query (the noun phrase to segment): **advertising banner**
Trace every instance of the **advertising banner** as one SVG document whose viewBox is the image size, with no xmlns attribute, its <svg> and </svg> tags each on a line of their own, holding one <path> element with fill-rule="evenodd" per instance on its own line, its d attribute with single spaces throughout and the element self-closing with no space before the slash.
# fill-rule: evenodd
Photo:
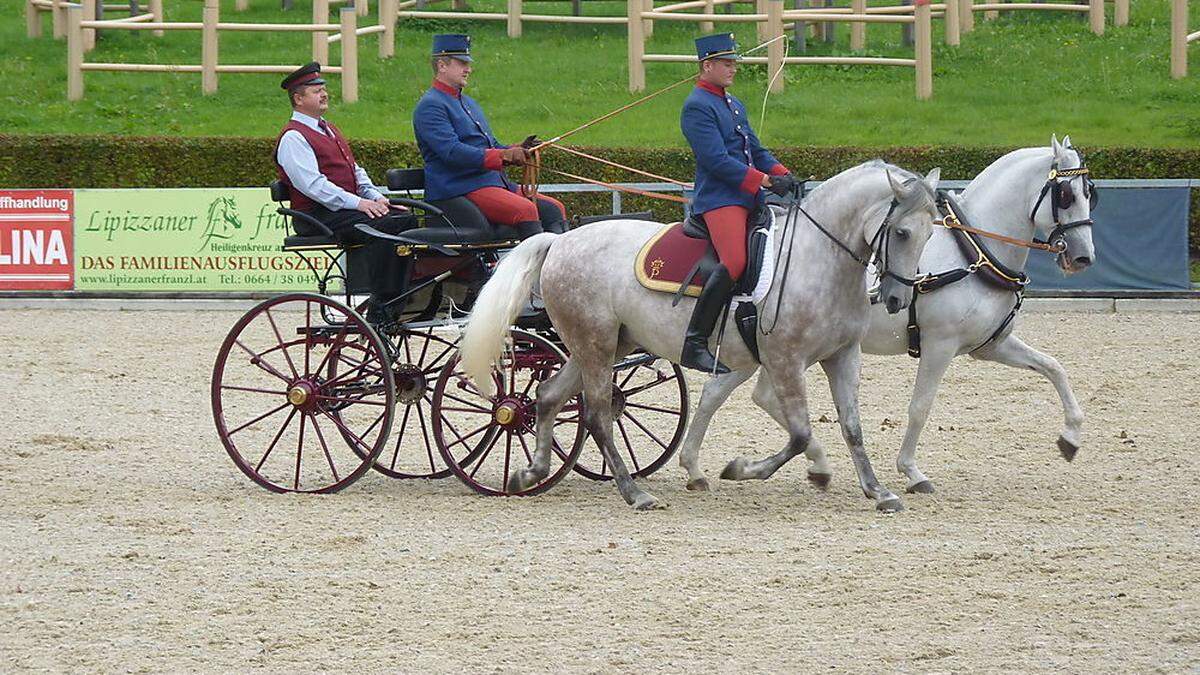
<svg viewBox="0 0 1200 675">
<path fill-rule="evenodd" d="M 72 190 L 0 190 L 0 290 L 70 290 L 74 281 L 72 225 L 73 211 Z"/>
<path fill-rule="evenodd" d="M 312 275 L 302 257 L 279 250 L 286 234 L 284 219 L 278 215 L 267 188 L 222 188 L 214 189 L 75 189 L 76 290 L 155 291 L 248 291 L 311 290 L 316 286 Z M 318 252 L 308 259 L 321 270 L 330 262 Z"/>
</svg>

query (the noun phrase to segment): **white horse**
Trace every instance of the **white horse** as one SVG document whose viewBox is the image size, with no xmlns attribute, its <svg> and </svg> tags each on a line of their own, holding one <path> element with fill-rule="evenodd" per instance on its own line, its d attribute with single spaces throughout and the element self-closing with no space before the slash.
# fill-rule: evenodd
<svg viewBox="0 0 1200 675">
<path fill-rule="evenodd" d="M 881 301 L 893 313 L 907 306 L 912 296 L 911 279 L 936 217 L 935 194 L 938 170 L 923 178 L 876 160 L 844 171 L 825 182 L 805 199 L 803 207 L 828 235 L 795 212 L 776 241 L 774 253 L 793 260 L 785 273 L 781 267 L 764 303 L 780 309 L 776 329 L 759 345 L 764 370 L 771 375 L 790 440 L 778 457 L 789 458 L 806 450 L 811 436 L 803 373 L 816 361 L 825 369 L 862 489 L 883 511 L 903 508 L 898 497 L 878 483 L 864 448 L 858 409 L 861 340 L 867 328 L 869 306 L 863 268 L 859 261 L 876 254 L 882 275 Z M 537 387 L 537 448 L 529 467 L 511 475 L 509 489 L 514 493 L 538 482 L 549 470 L 554 418 L 565 402 L 582 390 L 585 404 L 582 420 L 604 454 L 623 499 L 637 509 L 661 508 L 661 501 L 635 484 L 614 446 L 612 436 L 612 364 L 638 347 L 672 361 L 679 359 L 692 299 L 672 308 L 672 296 L 640 287 L 633 270 L 637 252 L 662 226 L 641 221 L 619 220 L 596 223 L 560 235 L 540 234 L 523 242 L 504 258 L 478 296 L 461 341 L 462 367 L 486 395 L 492 395 L 491 367 L 500 355 L 506 332 L 538 281 L 548 315 L 571 356 L 560 371 Z M 720 358 L 733 369 L 757 366 L 746 347 L 729 343 Z"/>
<path fill-rule="evenodd" d="M 962 354 L 1040 373 L 1055 386 L 1064 408 L 1065 426 L 1057 442 L 1061 453 L 1070 462 L 1082 443 L 1083 414 L 1059 361 L 1034 349 L 1011 333 L 1018 295 L 974 274 L 914 299 L 920 336 L 920 361 L 908 413 L 908 424 L 896 465 L 899 472 L 907 478 L 907 492 L 933 493 L 933 483 L 917 466 L 915 458 L 918 439 L 932 407 L 941 380 L 951 360 Z M 1068 273 L 1080 271 L 1094 262 L 1090 212 L 1093 190 L 1080 156 L 1066 136 L 1062 145 L 1052 136 L 1050 147 L 1025 148 L 1006 154 L 981 172 L 960 195 L 967 222 L 992 233 L 1029 242 L 1037 232 L 1059 246 L 1058 265 Z M 752 366 L 708 380 L 681 450 L 680 463 L 689 475 L 688 489 L 707 489 L 707 482 L 699 466 L 699 449 L 712 417 L 730 394 L 756 371 Z M 890 315 L 878 306 L 870 312 L 870 326 L 862 345 L 867 354 L 902 355 L 908 351 L 907 313 Z M 970 266 L 968 261 L 950 229 L 936 228 L 920 260 L 921 275 Z M 772 375 L 766 371 L 760 375 L 752 399 L 780 423 L 785 425 L 784 404 L 772 390 Z M 1030 248 L 981 238 L 1001 264 L 1016 272 L 1023 271 Z M 809 481 L 823 488 L 832 474 L 822 446 L 814 439 L 807 447 Z M 721 477 L 736 480 L 768 478 L 774 471 L 760 471 L 740 457 L 726 467 Z"/>
</svg>

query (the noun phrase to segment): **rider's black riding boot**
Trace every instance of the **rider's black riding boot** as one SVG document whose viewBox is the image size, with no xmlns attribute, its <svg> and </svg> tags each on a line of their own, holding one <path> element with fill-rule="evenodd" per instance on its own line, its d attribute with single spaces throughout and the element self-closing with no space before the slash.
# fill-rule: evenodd
<svg viewBox="0 0 1200 675">
<path fill-rule="evenodd" d="M 407 286 L 412 257 L 401 257 L 396 255 L 395 245 L 385 241 L 373 241 L 368 243 L 365 257 L 369 266 L 371 295 L 366 318 L 368 322 L 381 327 L 397 322 L 406 302 L 401 301 L 385 304 L 403 293 Z"/>
<path fill-rule="evenodd" d="M 679 363 L 683 366 L 711 373 L 721 374 L 729 372 L 728 368 L 717 361 L 708 348 L 709 339 L 723 311 L 729 302 L 734 283 L 724 265 L 718 265 L 708 278 L 698 298 L 687 328 Z"/>
</svg>

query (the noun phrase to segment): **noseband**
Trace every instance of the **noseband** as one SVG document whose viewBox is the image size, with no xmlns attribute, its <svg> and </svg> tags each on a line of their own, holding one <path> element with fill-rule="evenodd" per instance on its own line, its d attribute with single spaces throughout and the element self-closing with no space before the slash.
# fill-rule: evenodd
<svg viewBox="0 0 1200 675">
<path fill-rule="evenodd" d="M 1036 214 L 1045 197 L 1049 194 L 1054 228 L 1045 241 L 1034 239 L 1037 243 L 1048 245 L 1053 252 L 1062 253 L 1067 249 L 1064 236 L 1067 231 L 1076 227 L 1093 225 L 1094 221 L 1090 218 L 1065 223 L 1061 223 L 1059 212 L 1068 209 L 1075 201 L 1075 193 L 1071 185 L 1071 179 L 1081 176 L 1084 195 L 1089 201 L 1089 208 L 1093 210 L 1100 201 L 1088 168 L 1084 166 L 1082 153 L 1077 152 L 1081 163 L 1080 167 L 1072 169 L 1059 169 L 1057 159 L 1052 166 L 1047 179 L 1030 214 L 1030 222 L 1035 222 Z"/>
</svg>

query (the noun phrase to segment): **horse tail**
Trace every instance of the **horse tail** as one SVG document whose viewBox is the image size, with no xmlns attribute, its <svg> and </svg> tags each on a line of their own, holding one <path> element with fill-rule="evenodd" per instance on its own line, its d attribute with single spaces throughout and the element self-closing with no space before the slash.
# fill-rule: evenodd
<svg viewBox="0 0 1200 675">
<path fill-rule="evenodd" d="M 553 233 L 540 233 L 525 240 L 504 257 L 478 295 L 464 330 L 460 346 L 461 367 L 483 394 L 490 396 L 495 392 L 491 373 L 491 367 L 499 359 L 507 331 L 526 303 L 546 257 L 557 236 Z"/>
</svg>

